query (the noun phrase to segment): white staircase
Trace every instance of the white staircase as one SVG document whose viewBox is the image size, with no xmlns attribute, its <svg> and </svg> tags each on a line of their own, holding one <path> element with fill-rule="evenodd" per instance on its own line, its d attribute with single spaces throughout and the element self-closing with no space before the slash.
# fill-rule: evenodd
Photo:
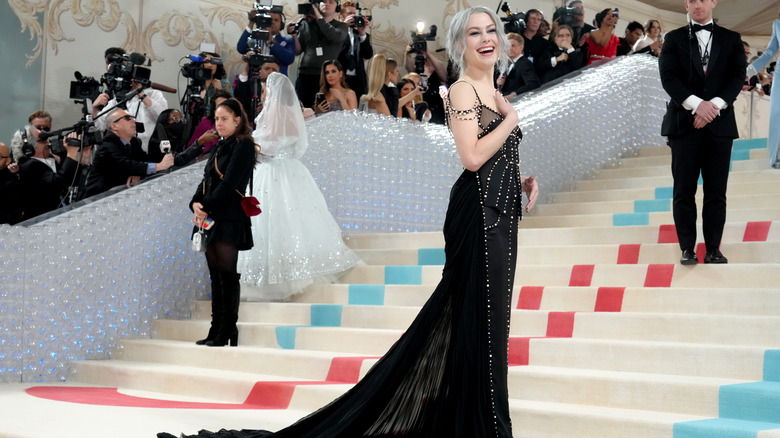
<svg viewBox="0 0 780 438">
<path fill-rule="evenodd" d="M 511 326 L 509 386 L 515 437 L 672 438 L 727 437 L 780 437 L 780 356 L 770 352 L 780 348 L 780 207 L 775 198 L 780 191 L 780 171 L 765 168 L 767 150 L 736 142 L 751 159 L 734 161 L 729 184 L 728 214 L 722 249 L 730 264 L 681 266 L 671 212 L 668 147 L 646 149 L 566 193 L 557 193 L 522 221 Z M 159 398 L 179 399 L 183 396 L 265 410 L 277 408 L 282 419 L 317 409 L 348 389 L 402 334 L 440 279 L 443 239 L 439 233 L 352 235 L 347 242 L 367 263 L 346 273 L 339 284 L 316 284 L 286 303 L 241 303 L 238 348 L 207 348 L 193 344 L 208 331 L 209 302 L 199 302 L 190 321 L 158 320 L 155 339 L 124 340 L 111 361 L 74 361 L 74 380 L 90 384 L 156 393 Z M 224 428 L 240 427 L 226 422 Z"/>
</svg>

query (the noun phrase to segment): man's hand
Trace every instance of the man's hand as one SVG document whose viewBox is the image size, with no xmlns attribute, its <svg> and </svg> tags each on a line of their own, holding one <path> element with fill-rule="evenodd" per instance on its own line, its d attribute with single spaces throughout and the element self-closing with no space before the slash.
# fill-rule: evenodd
<svg viewBox="0 0 780 438">
<path fill-rule="evenodd" d="M 126 187 L 129 188 L 137 184 L 140 180 L 140 176 L 129 176 L 126 183 Z"/>
<path fill-rule="evenodd" d="M 257 10 L 253 8 L 253 9 L 248 12 L 248 16 L 249 22 L 247 26 L 250 30 L 255 28 L 255 22 L 254 20 L 257 14 Z"/>
<path fill-rule="evenodd" d="M 163 158 L 161 162 L 156 164 L 155 167 L 155 171 L 157 172 L 168 169 L 169 168 L 174 165 L 174 158 L 173 154 L 166 154 Z"/>
<path fill-rule="evenodd" d="M 702 101 L 697 108 L 695 112 L 694 124 L 694 128 L 699 129 L 705 126 L 709 123 L 713 121 L 718 115 L 719 109 L 717 105 L 710 101 Z"/>
<path fill-rule="evenodd" d="M 583 33 L 580 37 L 577 44 L 579 46 L 577 47 L 582 47 L 584 45 L 588 38 L 590 34 L 588 33 Z"/>
<path fill-rule="evenodd" d="M 367 32 L 367 31 L 371 24 L 371 22 L 369 18 L 365 16 L 363 16 L 364 24 L 363 26 L 359 27 L 356 28 L 360 36 L 364 36 Z"/>
</svg>

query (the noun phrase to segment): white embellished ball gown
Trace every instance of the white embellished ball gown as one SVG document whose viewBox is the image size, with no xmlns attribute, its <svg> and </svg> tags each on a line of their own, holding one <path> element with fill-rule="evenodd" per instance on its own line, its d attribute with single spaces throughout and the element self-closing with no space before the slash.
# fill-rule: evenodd
<svg viewBox="0 0 780 438">
<path fill-rule="evenodd" d="M 328 210 L 325 200 L 316 182 L 300 160 L 308 146 L 306 129 L 300 105 L 292 83 L 283 74 L 273 73 L 268 77 L 264 108 L 257 118 L 253 137 L 262 150 L 253 173 L 252 192 L 259 201 L 262 213 L 251 218 L 254 249 L 239 253 L 238 271 L 242 276 L 242 297 L 250 301 L 277 301 L 284 300 L 314 282 L 333 282 L 341 273 L 361 262 L 359 257 L 343 243 L 341 231 Z"/>
</svg>

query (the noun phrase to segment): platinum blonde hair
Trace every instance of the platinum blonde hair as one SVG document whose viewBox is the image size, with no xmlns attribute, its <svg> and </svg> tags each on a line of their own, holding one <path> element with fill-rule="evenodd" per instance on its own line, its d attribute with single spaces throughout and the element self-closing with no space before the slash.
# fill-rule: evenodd
<svg viewBox="0 0 780 438">
<path fill-rule="evenodd" d="M 510 46 L 509 41 L 503 29 L 503 26 L 498 16 L 489 8 L 482 6 L 476 6 L 458 12 L 451 21 L 447 39 L 446 47 L 454 69 L 458 74 L 459 77 L 463 75 L 466 67 L 464 64 L 464 54 L 466 46 L 466 31 L 469 18 L 475 14 L 483 13 L 488 14 L 496 26 L 496 30 L 498 37 L 498 46 L 497 48 L 499 55 L 497 66 L 502 71 L 506 68 L 509 62 L 508 49 Z"/>
</svg>

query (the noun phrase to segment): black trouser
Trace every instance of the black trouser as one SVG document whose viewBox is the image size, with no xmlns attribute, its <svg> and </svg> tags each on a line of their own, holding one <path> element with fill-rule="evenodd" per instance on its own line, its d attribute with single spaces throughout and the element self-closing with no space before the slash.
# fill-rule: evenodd
<svg viewBox="0 0 780 438">
<path fill-rule="evenodd" d="M 320 75 L 298 74 L 295 85 L 295 89 L 299 100 L 303 103 L 304 107 L 311 108 L 313 107 L 315 94 L 320 91 Z"/>
<path fill-rule="evenodd" d="M 703 180 L 703 204 L 702 211 L 703 233 L 707 252 L 718 248 L 720 244 L 726 217 L 726 196 L 728 177 L 733 139 L 713 136 L 706 127 L 702 129 L 692 129 L 680 136 L 668 139 L 672 154 L 671 170 L 674 179 L 673 198 L 673 213 L 680 249 L 695 249 L 697 212 L 695 198 L 700 172 Z"/>
</svg>

